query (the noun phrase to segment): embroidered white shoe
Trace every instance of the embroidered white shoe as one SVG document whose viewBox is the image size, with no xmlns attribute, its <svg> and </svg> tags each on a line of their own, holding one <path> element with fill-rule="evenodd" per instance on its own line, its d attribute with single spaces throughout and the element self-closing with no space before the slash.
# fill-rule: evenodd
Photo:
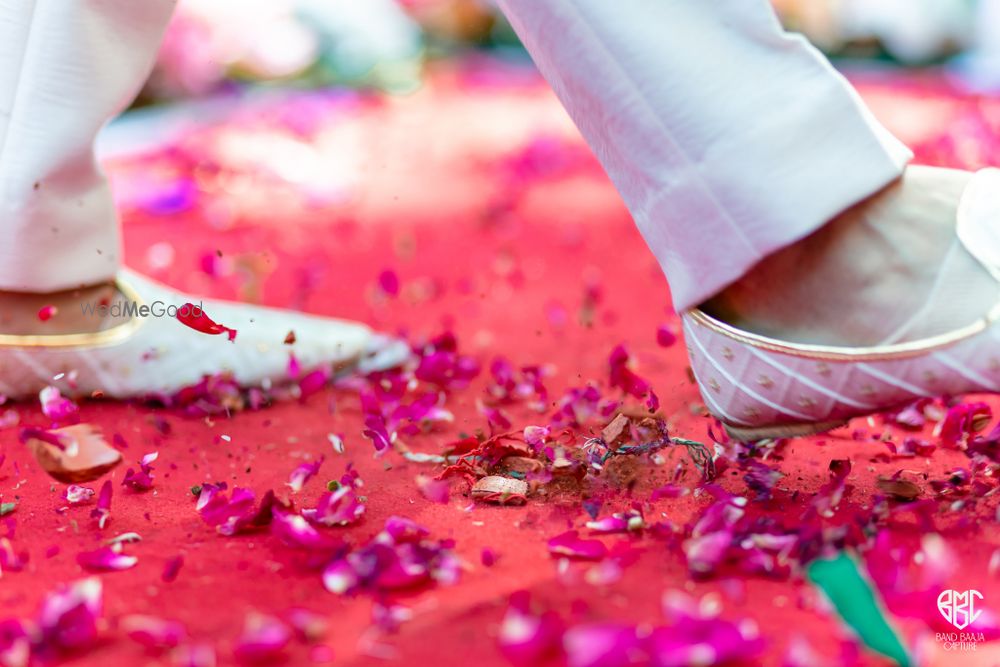
<svg viewBox="0 0 1000 667">
<path fill-rule="evenodd" d="M 839 347 L 789 343 L 737 329 L 695 308 L 683 314 L 682 319 L 691 365 L 707 407 L 735 439 L 746 441 L 780 437 L 793 437 L 827 431 L 846 423 L 851 418 L 891 409 L 921 397 L 1000 391 L 1000 303 L 996 304 L 983 319 L 945 334 L 910 342 L 871 347 Z M 1000 283 L 1000 169 L 986 169 L 975 174 L 962 197 L 957 216 L 957 234 L 961 243 Z"/>
<path fill-rule="evenodd" d="M 164 313 L 159 316 L 133 316 L 124 323 L 96 333 L 39 335 L 0 335 L 0 393 L 12 399 L 35 396 L 45 386 L 54 385 L 66 396 L 83 396 L 98 393 L 114 398 L 167 396 L 217 373 L 229 373 L 241 386 L 254 387 L 290 378 L 292 354 L 302 375 L 323 367 L 333 374 L 371 371 L 400 365 L 411 353 L 404 343 L 376 334 L 363 324 L 232 302 L 198 299 L 177 292 L 130 271 L 122 270 L 116 283 L 127 302 L 159 312 L 191 302 L 200 306 L 211 320 L 238 332 L 232 342 L 226 334 L 207 335 Z"/>
</svg>

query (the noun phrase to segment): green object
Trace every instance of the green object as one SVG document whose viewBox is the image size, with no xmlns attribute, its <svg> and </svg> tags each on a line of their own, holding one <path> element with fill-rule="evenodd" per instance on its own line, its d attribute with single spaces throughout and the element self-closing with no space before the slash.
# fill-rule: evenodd
<svg viewBox="0 0 1000 667">
<path fill-rule="evenodd" d="M 898 635 L 889 622 L 878 601 L 876 592 L 860 571 L 855 559 L 842 552 L 834 559 L 814 561 L 808 568 L 807 573 L 810 580 L 824 592 L 846 624 L 855 632 L 864 644 L 873 650 L 894 660 L 902 667 L 910 667 L 912 662 Z"/>
<path fill-rule="evenodd" d="M 11 513 L 15 510 L 16 506 L 16 502 L 10 502 L 6 503 L 0 503 L 0 516 L 4 516 Z"/>
</svg>

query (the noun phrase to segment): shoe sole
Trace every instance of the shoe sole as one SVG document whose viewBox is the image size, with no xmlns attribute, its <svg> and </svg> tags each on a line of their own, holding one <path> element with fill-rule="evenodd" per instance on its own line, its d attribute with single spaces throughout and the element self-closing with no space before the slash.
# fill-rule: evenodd
<svg viewBox="0 0 1000 667">
<path fill-rule="evenodd" d="M 740 442 L 755 442 L 768 439 L 795 438 L 824 433 L 848 424 L 848 420 L 834 420 L 832 421 L 776 425 L 761 427 L 746 427 L 732 426 L 723 422 L 723 426 L 730 437 Z"/>
</svg>

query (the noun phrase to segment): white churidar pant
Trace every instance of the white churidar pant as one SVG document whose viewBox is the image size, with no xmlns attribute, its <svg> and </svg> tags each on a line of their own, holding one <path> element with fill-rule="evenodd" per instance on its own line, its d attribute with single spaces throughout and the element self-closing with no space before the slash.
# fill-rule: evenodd
<svg viewBox="0 0 1000 667">
<path fill-rule="evenodd" d="M 56 291 L 109 280 L 114 276 L 121 262 L 119 223 L 107 180 L 95 160 L 93 146 L 98 129 L 133 100 L 149 72 L 176 0 L 0 0 L 0 289 L 33 292 Z"/>
<path fill-rule="evenodd" d="M 912 153 L 877 123 L 844 78 L 804 38 L 784 32 L 767 0 L 498 0 L 536 63 L 576 123 L 623 198 L 646 241 L 667 275 L 676 310 L 695 306 L 736 280 L 764 257 L 812 233 L 831 218 L 898 178 Z"/>
<path fill-rule="evenodd" d="M 522 40 L 610 176 L 666 274 L 678 310 L 694 306 L 730 284 L 767 255 L 815 231 L 829 219 L 899 177 L 911 153 L 874 120 L 848 83 L 803 38 L 783 32 L 766 0 L 498 0 Z M 93 156 L 93 140 L 102 125 L 130 102 L 147 76 L 175 0 L 0 0 L 0 289 L 41 292 L 110 280 L 120 264 L 119 227 L 109 187 Z"/>
</svg>

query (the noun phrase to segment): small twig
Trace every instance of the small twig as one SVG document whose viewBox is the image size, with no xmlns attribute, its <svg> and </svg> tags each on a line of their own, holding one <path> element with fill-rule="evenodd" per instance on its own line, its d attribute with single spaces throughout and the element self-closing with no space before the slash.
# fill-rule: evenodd
<svg viewBox="0 0 1000 667">
<path fill-rule="evenodd" d="M 706 446 L 701 442 L 681 438 L 665 437 L 651 442 L 634 445 L 625 445 L 613 450 L 600 438 L 592 438 L 586 441 L 583 448 L 591 448 L 598 445 L 607 449 L 599 461 L 602 465 L 613 456 L 650 454 L 671 446 L 685 446 L 692 461 L 706 479 L 712 479 L 715 475 L 714 459 Z"/>
</svg>

